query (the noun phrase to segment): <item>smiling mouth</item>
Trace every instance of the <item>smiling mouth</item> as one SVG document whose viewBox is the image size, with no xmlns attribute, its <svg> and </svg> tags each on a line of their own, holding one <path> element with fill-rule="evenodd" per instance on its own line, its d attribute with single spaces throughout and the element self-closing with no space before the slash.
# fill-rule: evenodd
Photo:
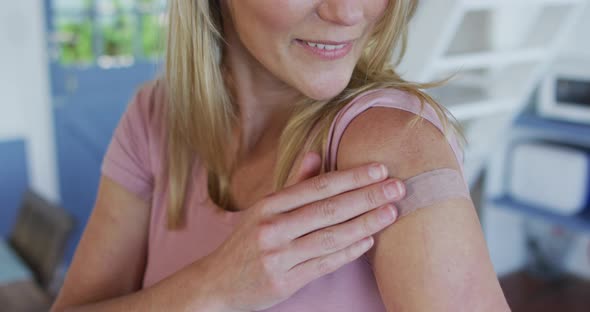
<svg viewBox="0 0 590 312">
<path fill-rule="evenodd" d="M 334 60 L 342 58 L 347 55 L 351 51 L 353 46 L 354 40 L 341 42 L 329 41 L 311 41 L 299 39 L 296 39 L 297 44 L 302 47 L 313 55 L 322 59 L 327 60 Z"/>
<path fill-rule="evenodd" d="M 344 48 L 346 44 L 350 43 L 351 41 L 340 42 L 328 41 L 309 41 L 305 40 L 297 39 L 299 41 L 306 44 L 311 47 L 330 51 L 333 50 L 340 49 Z"/>
</svg>

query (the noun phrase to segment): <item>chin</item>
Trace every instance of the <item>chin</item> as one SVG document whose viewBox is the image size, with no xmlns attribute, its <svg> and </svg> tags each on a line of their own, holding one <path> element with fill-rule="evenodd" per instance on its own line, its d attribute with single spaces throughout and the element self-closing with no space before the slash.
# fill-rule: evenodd
<svg viewBox="0 0 590 312">
<path fill-rule="evenodd" d="M 311 79 L 307 80 L 305 85 L 300 87 L 299 89 L 303 94 L 312 99 L 320 101 L 324 101 L 329 100 L 337 96 L 345 89 L 348 84 L 350 80 L 350 75 L 343 79 L 341 75 L 339 79 L 335 78 L 329 79 L 322 81 Z"/>
</svg>

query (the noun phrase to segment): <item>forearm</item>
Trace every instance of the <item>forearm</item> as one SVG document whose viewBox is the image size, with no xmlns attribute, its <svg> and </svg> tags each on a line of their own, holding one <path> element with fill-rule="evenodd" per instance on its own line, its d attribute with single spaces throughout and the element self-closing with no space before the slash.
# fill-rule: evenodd
<svg viewBox="0 0 590 312">
<path fill-rule="evenodd" d="M 220 297 L 212 293 L 209 282 L 207 278 L 206 269 L 197 262 L 176 273 L 170 277 L 148 288 L 123 296 L 97 301 L 90 303 L 86 302 L 82 304 L 58 304 L 52 308 L 52 312 L 64 311 L 71 312 L 127 311 L 200 311 L 225 312 L 224 304 Z M 194 279 L 195 275 L 205 277 L 202 279 Z"/>
</svg>

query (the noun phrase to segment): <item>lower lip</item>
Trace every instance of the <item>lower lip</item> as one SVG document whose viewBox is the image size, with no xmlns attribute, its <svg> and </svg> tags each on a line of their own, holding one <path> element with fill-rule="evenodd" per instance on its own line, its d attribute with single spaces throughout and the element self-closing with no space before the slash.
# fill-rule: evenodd
<svg viewBox="0 0 590 312">
<path fill-rule="evenodd" d="M 339 49 L 329 50 L 322 49 L 315 47 L 310 46 L 304 41 L 300 40 L 296 40 L 297 43 L 307 51 L 311 53 L 315 56 L 320 58 L 324 60 L 335 60 L 343 58 L 351 52 L 353 46 L 353 42 L 349 42 L 345 43 L 343 47 Z"/>
</svg>

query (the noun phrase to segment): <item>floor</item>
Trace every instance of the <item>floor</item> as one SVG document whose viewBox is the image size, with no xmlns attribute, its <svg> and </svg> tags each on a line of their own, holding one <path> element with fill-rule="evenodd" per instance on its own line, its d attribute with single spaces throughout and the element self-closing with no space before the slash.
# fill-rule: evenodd
<svg viewBox="0 0 590 312">
<path fill-rule="evenodd" d="M 574 277 L 567 277 L 561 280 L 549 282 L 543 281 L 532 277 L 526 273 L 522 272 L 517 272 L 504 277 L 500 280 L 503 290 L 513 312 L 527 312 L 531 311 L 540 312 L 586 312 L 590 311 L 590 281 L 584 280 Z"/>
</svg>

